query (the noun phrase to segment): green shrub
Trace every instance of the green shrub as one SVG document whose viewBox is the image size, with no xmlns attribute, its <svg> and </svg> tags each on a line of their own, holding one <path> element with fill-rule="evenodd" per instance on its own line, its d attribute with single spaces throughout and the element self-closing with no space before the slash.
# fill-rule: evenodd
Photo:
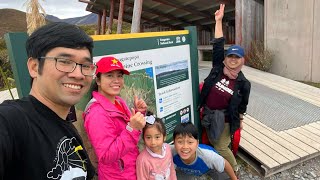
<svg viewBox="0 0 320 180">
<path fill-rule="evenodd" d="M 91 24 L 93 25 L 80 25 L 79 27 L 85 31 L 88 35 L 95 35 L 95 34 L 97 30 L 97 25 L 95 24 Z M 126 22 L 123 22 L 122 27 L 122 34 L 130 33 L 131 29 L 131 24 Z M 117 23 L 116 19 L 113 23 L 112 27 L 112 31 L 111 34 L 116 34 L 117 32 Z M 108 28 L 108 25 L 106 25 L 106 32 Z"/>
<path fill-rule="evenodd" d="M 273 57 L 274 57 L 274 53 L 270 50 L 264 47 L 264 43 L 261 41 L 253 41 L 251 44 L 251 48 L 247 53 L 246 60 L 247 58 L 247 65 L 254 68 L 264 71 L 268 71 L 271 69 Z"/>
<path fill-rule="evenodd" d="M 3 77 L 0 73 L 0 89 L 3 89 L 5 86 L 4 82 L 4 78 L 8 79 L 9 78 L 13 79 L 13 75 L 9 61 L 7 51 L 6 49 L 0 49 L 0 65 L 3 71 L 5 77 Z M 12 86 L 14 84 L 11 84 L 11 88 Z"/>
<path fill-rule="evenodd" d="M 1 38 L 0 36 L 0 50 L 5 49 L 6 49 L 6 46 L 4 38 Z"/>
<path fill-rule="evenodd" d="M 80 25 L 79 27 L 83 30 L 89 35 L 95 35 L 95 34 L 97 27 L 97 26 L 93 24 L 94 25 Z"/>
</svg>

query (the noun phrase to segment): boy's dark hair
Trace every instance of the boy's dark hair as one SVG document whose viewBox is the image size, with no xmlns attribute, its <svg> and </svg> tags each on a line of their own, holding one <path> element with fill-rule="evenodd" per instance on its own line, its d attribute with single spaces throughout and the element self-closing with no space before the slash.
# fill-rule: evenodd
<svg viewBox="0 0 320 180">
<path fill-rule="evenodd" d="M 152 124 L 146 123 L 146 124 L 142 131 L 142 137 L 144 137 L 144 134 L 146 130 L 147 129 L 151 127 L 155 127 L 164 135 L 162 136 L 166 136 L 166 129 L 164 124 L 162 120 L 163 119 L 157 118 L 155 116 L 155 120 L 154 124 Z M 153 113 L 149 111 L 147 111 L 146 116 L 154 115 L 153 114 Z"/>
<path fill-rule="evenodd" d="M 173 135 L 173 139 L 174 141 L 175 137 L 179 135 L 193 137 L 195 139 L 199 140 L 199 136 L 197 128 L 190 122 L 186 122 L 188 123 L 181 123 L 177 125 L 176 126 L 174 129 Z"/>
<path fill-rule="evenodd" d="M 29 37 L 26 42 L 26 49 L 28 58 L 32 57 L 36 59 L 40 57 L 44 57 L 48 52 L 54 48 L 59 47 L 78 49 L 87 48 L 89 51 L 92 59 L 93 41 L 91 37 L 87 35 L 84 31 L 77 26 L 62 22 L 54 22 L 56 23 L 51 23 L 41 27 L 32 33 Z M 43 69 L 44 59 L 39 62 L 39 74 L 41 74 Z"/>
</svg>

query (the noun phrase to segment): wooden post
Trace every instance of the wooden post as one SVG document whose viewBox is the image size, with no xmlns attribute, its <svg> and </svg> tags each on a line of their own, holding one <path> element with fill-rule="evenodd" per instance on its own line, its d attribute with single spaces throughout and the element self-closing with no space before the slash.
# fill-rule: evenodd
<svg viewBox="0 0 320 180">
<path fill-rule="evenodd" d="M 102 30 L 101 34 L 105 34 L 106 28 L 106 9 L 103 9 L 102 22 Z"/>
<path fill-rule="evenodd" d="M 140 26 L 141 14 L 142 10 L 143 0 L 135 0 L 134 2 L 133 15 L 132 20 L 131 33 L 136 33 L 140 32 Z"/>
<path fill-rule="evenodd" d="M 199 26 L 196 26 L 197 33 L 198 35 L 198 40 L 197 38 L 198 45 L 205 45 L 205 40 L 203 36 L 203 34 L 202 27 L 198 25 Z"/>
<path fill-rule="evenodd" d="M 107 34 L 111 34 L 112 32 L 113 19 L 114 15 L 114 0 L 110 0 L 110 9 L 109 18 L 108 25 L 108 29 L 106 33 Z"/>
<path fill-rule="evenodd" d="M 124 2 L 125 4 L 124 0 L 120 0 L 120 2 L 118 16 L 117 32 L 117 34 L 122 34 L 122 25 L 123 21 L 124 7 Z"/>
<path fill-rule="evenodd" d="M 203 61 L 203 50 L 198 50 L 198 61 Z"/>
<path fill-rule="evenodd" d="M 100 35 L 101 31 L 101 22 L 102 16 L 100 12 L 98 15 L 97 13 L 98 17 L 97 28 L 97 34 Z"/>
</svg>

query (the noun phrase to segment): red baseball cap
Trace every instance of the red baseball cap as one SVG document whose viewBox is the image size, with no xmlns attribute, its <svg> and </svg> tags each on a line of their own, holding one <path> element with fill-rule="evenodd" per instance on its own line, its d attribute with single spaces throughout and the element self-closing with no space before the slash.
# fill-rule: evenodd
<svg viewBox="0 0 320 180">
<path fill-rule="evenodd" d="M 124 74 L 128 75 L 131 73 L 125 69 L 124 68 L 121 62 L 117 59 L 113 57 L 109 56 L 108 57 L 104 57 L 99 60 L 96 65 L 97 65 L 97 67 L 96 74 L 101 73 L 105 73 L 116 70 L 121 70 Z"/>
</svg>

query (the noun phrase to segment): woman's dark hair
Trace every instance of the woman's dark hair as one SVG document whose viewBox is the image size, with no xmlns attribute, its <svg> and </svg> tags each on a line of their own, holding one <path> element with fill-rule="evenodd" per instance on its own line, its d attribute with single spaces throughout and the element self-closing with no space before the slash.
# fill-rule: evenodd
<svg viewBox="0 0 320 180">
<path fill-rule="evenodd" d="M 155 117 L 155 122 L 152 124 L 146 123 L 146 124 L 142 131 L 142 136 L 143 138 L 146 130 L 147 129 L 153 127 L 155 127 L 164 135 L 162 136 L 166 136 L 166 129 L 164 124 L 161 118 L 159 118 Z M 149 111 L 147 111 L 146 116 L 150 116 L 154 114 L 153 113 Z"/>
<path fill-rule="evenodd" d="M 174 141 L 175 137 L 179 135 L 193 137 L 195 139 L 199 140 L 199 136 L 197 128 L 190 122 L 186 122 L 188 123 L 181 123 L 177 125 L 176 126 L 174 129 L 173 135 L 173 139 Z"/>
<path fill-rule="evenodd" d="M 93 83 L 92 86 L 92 91 L 98 91 L 98 86 L 96 82 L 96 81 L 91 82 Z M 94 78 L 99 79 L 101 78 L 101 73 L 96 74 L 96 77 Z"/>
</svg>

